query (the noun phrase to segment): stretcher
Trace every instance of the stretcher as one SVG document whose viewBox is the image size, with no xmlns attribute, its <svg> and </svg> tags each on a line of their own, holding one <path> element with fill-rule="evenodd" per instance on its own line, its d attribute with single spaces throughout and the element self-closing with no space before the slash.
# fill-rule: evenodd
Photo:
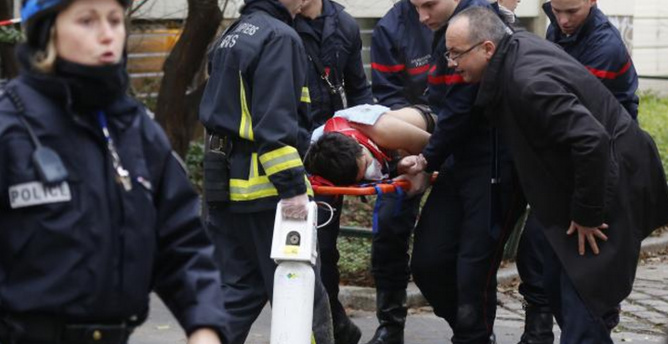
<svg viewBox="0 0 668 344">
<path fill-rule="evenodd" d="M 395 193 L 399 196 L 395 205 L 395 213 L 399 211 L 405 194 L 411 187 L 410 181 L 406 180 L 398 180 L 388 179 L 369 183 L 365 183 L 348 186 L 336 186 L 325 180 L 316 176 L 308 176 L 315 195 L 342 196 L 340 195 L 355 196 L 368 196 L 373 195 L 378 196 L 373 210 L 372 229 L 373 234 L 378 232 L 378 215 L 380 207 L 382 203 L 382 194 Z M 329 205 L 326 206 L 330 209 L 331 214 L 330 218 L 325 223 L 318 226 L 318 228 L 326 226 L 333 219 L 334 213 L 334 209 Z M 439 174 L 435 172 L 431 177 L 430 183 L 433 183 Z"/>
<path fill-rule="evenodd" d="M 315 195 L 333 195 L 364 196 L 375 195 L 389 193 L 399 193 L 407 191 L 411 188 L 411 183 L 407 180 L 396 180 L 388 179 L 374 182 L 370 182 L 347 186 L 338 186 L 322 183 L 319 179 L 310 177 L 310 179 Z M 431 178 L 431 182 L 433 183 L 439 174 L 436 171 Z"/>
</svg>

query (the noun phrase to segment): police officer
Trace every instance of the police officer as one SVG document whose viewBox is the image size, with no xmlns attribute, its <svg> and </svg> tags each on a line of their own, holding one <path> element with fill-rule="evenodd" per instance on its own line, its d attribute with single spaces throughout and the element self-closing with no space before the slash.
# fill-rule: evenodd
<svg viewBox="0 0 668 344">
<path fill-rule="evenodd" d="M 411 264 L 411 269 L 416 284 L 433 307 L 435 314 L 446 319 L 453 329 L 452 343 L 494 343 L 493 330 L 496 308 L 496 274 L 507 237 L 524 208 L 522 193 L 515 187 L 512 163 L 499 137 L 480 112 L 473 106 L 479 85 L 466 83 L 456 69 L 448 67 L 448 61 L 456 61 L 480 46 L 473 46 L 466 51 L 446 51 L 444 34 L 448 20 L 457 13 L 471 7 L 496 8 L 496 4 L 491 5 L 485 0 L 410 0 L 418 12 L 422 23 L 434 30 L 433 64 L 428 79 L 429 106 L 439 115 L 436 128 L 421 156 L 406 157 L 403 161 L 415 163 L 418 169 L 424 167 L 427 172 L 442 169 L 424 206 L 416 228 Z M 429 179 L 425 173 L 423 180 Z"/>
<path fill-rule="evenodd" d="M 127 95 L 128 79 L 123 58 L 126 34 L 124 12 L 131 2 L 114 0 L 26 0 L 21 11 L 27 42 L 19 47 L 19 59 L 22 65 L 21 75 L 6 86 L 0 103 L 0 271 L 0 342 L 17 344 L 102 343 L 125 344 L 134 328 L 143 322 L 148 315 L 150 290 L 154 290 L 167 304 L 189 336 L 189 343 L 219 344 L 222 318 L 219 274 L 212 259 L 213 249 L 199 218 L 199 201 L 189 182 L 180 160 L 173 154 L 165 134 L 149 116 L 145 106 Z"/>
<path fill-rule="evenodd" d="M 283 216 L 301 218 L 306 216 L 306 207 L 312 192 L 300 158 L 307 148 L 310 124 L 307 105 L 310 100 L 306 86 L 306 72 L 307 60 L 300 38 L 291 26 L 302 5 L 302 0 L 246 0 L 239 19 L 215 42 L 209 57 L 210 76 L 200 107 L 200 119 L 212 136 L 210 140 L 210 150 L 205 158 L 205 194 L 209 208 L 207 226 L 216 246 L 215 255 L 221 270 L 223 289 L 223 309 L 226 315 L 222 324 L 225 342 L 229 344 L 240 344 L 245 341 L 252 325 L 266 303 L 272 298 L 274 273 L 276 265 L 270 257 L 273 229 L 277 202 L 282 202 Z M 314 334 L 317 344 L 333 343 L 330 311 L 326 292 L 320 280 L 316 279 L 314 322 Z"/>
<path fill-rule="evenodd" d="M 361 56 L 362 44 L 359 27 L 354 18 L 348 14 L 340 4 L 329 0 L 305 0 L 300 15 L 296 16 L 295 27 L 302 40 L 308 57 L 308 86 L 311 99 L 310 115 L 312 122 L 312 130 L 322 125 L 338 110 L 351 106 L 373 103 L 370 87 L 365 74 Z M 337 265 L 340 256 L 336 245 L 340 224 L 340 213 L 343 203 L 343 197 L 318 196 L 316 200 L 327 202 L 333 206 L 335 213 L 330 223 L 318 230 L 318 238 L 321 263 L 321 277 L 329 296 L 336 343 L 356 344 L 362 336 L 359 328 L 348 318 L 342 305 L 338 299 L 339 289 L 339 274 Z M 321 210 L 319 222 L 324 223 L 330 216 L 329 212 Z"/>
<path fill-rule="evenodd" d="M 551 21 L 546 34 L 548 40 L 559 45 L 569 54 L 585 66 L 593 75 L 597 77 L 624 107 L 633 118 L 637 118 L 639 99 L 636 93 L 638 86 L 638 77 L 629 54 L 618 31 L 597 7 L 596 0 L 554 0 L 543 5 L 543 10 Z M 542 344 L 553 343 L 554 337 L 552 332 L 553 320 L 543 285 L 543 254 L 548 244 L 544 234 L 543 226 L 530 213 L 518 250 L 518 268 L 522 281 L 519 290 L 525 300 L 526 319 L 525 332 L 519 344 Z M 609 324 L 613 327 L 617 324 Z"/>
<path fill-rule="evenodd" d="M 379 104 L 395 109 L 416 105 L 420 112 L 428 115 L 430 111 L 427 105 L 426 88 L 431 59 L 431 44 L 433 37 L 431 30 L 420 22 L 417 12 L 409 0 L 402 0 L 394 5 L 377 24 L 373 30 L 371 49 L 372 91 Z M 406 288 L 410 274 L 408 248 L 410 239 L 418 213 L 421 195 L 408 198 L 397 194 L 385 194 L 382 198 L 378 214 L 378 231 L 374 234 L 371 254 L 372 270 L 376 286 L 376 313 L 379 325 L 373 337 L 367 344 L 403 344 L 404 328 L 407 313 L 406 300 Z M 432 128 L 426 128 L 429 132 L 433 131 L 433 121 L 426 121 L 432 124 Z"/>
</svg>

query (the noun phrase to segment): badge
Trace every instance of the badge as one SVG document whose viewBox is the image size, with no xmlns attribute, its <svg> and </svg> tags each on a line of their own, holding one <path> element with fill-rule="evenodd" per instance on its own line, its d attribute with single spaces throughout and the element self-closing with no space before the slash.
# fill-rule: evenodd
<svg viewBox="0 0 668 344">
<path fill-rule="evenodd" d="M 52 186 L 45 186 L 43 183 L 35 181 L 21 184 L 14 185 L 9 187 L 10 208 L 15 209 L 39 205 L 66 202 L 71 201 L 71 194 L 69 186 L 67 182 Z"/>
</svg>

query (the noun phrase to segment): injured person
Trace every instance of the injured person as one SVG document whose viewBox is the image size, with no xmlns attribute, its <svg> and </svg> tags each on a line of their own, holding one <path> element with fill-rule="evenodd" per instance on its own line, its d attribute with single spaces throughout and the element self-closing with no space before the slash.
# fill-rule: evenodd
<svg viewBox="0 0 668 344">
<path fill-rule="evenodd" d="M 435 124 L 435 117 L 426 106 L 413 106 L 391 111 L 386 107 L 378 105 L 360 105 L 336 112 L 334 116 L 322 126 L 313 132 L 311 145 L 305 157 L 304 165 L 309 173 L 319 177 L 318 181 L 325 184 L 341 186 L 351 185 L 363 181 L 377 181 L 400 175 L 402 170 L 409 167 L 410 162 L 399 163 L 401 156 L 420 153 L 427 143 Z"/>
</svg>

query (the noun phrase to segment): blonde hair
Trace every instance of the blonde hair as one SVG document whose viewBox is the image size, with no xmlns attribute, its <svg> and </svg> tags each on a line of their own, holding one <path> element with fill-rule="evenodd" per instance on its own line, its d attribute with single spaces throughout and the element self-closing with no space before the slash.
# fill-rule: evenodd
<svg viewBox="0 0 668 344">
<path fill-rule="evenodd" d="M 49 39 L 44 50 L 37 51 L 32 58 L 31 63 L 34 68 L 39 71 L 43 73 L 49 73 L 53 72 L 54 67 L 57 56 L 56 43 L 55 45 L 56 35 L 56 28 L 55 23 L 51 28 L 50 32 Z"/>
</svg>

